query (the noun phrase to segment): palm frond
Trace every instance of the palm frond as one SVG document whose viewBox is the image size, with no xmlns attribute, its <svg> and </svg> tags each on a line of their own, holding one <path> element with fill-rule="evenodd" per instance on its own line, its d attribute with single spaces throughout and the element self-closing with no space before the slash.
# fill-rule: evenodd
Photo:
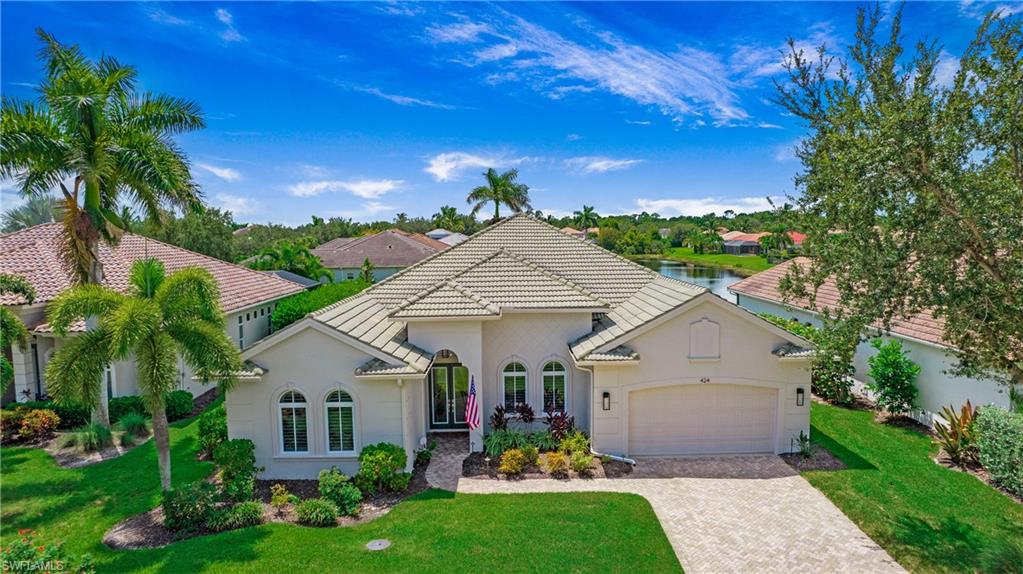
<svg viewBox="0 0 1023 574">
<path fill-rule="evenodd" d="M 219 305 L 220 291 L 215 279 L 207 270 L 195 267 L 188 267 L 175 272 L 164 280 L 157 289 L 154 299 L 161 308 L 166 319 L 170 320 L 185 319 L 183 320 L 198 319 L 223 328 L 224 318 Z"/>
<path fill-rule="evenodd" d="M 142 260 L 137 260 L 132 265 L 129 276 L 129 282 L 133 287 L 137 296 L 148 299 L 153 299 L 165 278 L 165 268 L 163 262 L 155 258 L 149 258 Z"/>
<path fill-rule="evenodd" d="M 52 395 L 58 404 L 82 404 L 91 408 L 97 406 L 100 392 L 102 375 L 110 360 L 109 333 L 101 327 L 70 338 L 47 363 L 45 374 L 48 392 Z"/>
<path fill-rule="evenodd" d="M 0 340 L 2 340 L 4 345 L 12 344 L 16 345 L 21 349 L 26 349 L 28 342 L 28 330 L 22 321 L 11 311 L 5 307 L 0 307 Z"/>
<path fill-rule="evenodd" d="M 108 313 L 103 318 L 103 326 L 109 333 L 111 359 L 120 360 L 128 358 L 141 341 L 152 337 L 159 333 L 162 326 L 163 318 L 160 307 L 153 301 L 142 298 L 125 298 L 123 303 Z"/>
<path fill-rule="evenodd" d="M 47 312 L 47 320 L 56 334 L 63 336 L 67 334 L 67 330 L 74 322 L 92 316 L 102 316 L 111 312 L 123 303 L 126 297 L 102 285 L 90 284 L 82 284 L 65 291 L 56 297 L 51 303 Z"/>
<path fill-rule="evenodd" d="M 0 276 L 0 294 L 17 294 L 22 296 L 29 304 L 33 303 L 36 296 L 35 290 L 27 280 L 19 276 L 3 272 Z"/>
<path fill-rule="evenodd" d="M 136 351 L 136 362 L 138 377 L 138 384 L 142 398 L 152 413 L 165 408 L 164 395 L 176 388 L 177 358 L 176 347 L 173 340 L 169 334 L 162 332 L 142 341 Z"/>
<path fill-rule="evenodd" d="M 223 390 L 228 390 L 236 381 L 236 373 L 242 367 L 238 349 L 228 337 L 222 326 L 212 324 L 205 321 L 192 319 L 173 321 L 166 326 L 166 332 L 179 346 L 185 361 L 192 369 L 197 377 L 205 383 L 216 379 Z"/>
<path fill-rule="evenodd" d="M 138 96 L 134 95 L 121 98 L 116 106 L 117 122 L 125 128 L 149 133 L 154 132 L 172 134 L 186 132 L 204 128 L 205 124 L 200 107 L 196 102 L 181 98 L 146 93 Z"/>
</svg>

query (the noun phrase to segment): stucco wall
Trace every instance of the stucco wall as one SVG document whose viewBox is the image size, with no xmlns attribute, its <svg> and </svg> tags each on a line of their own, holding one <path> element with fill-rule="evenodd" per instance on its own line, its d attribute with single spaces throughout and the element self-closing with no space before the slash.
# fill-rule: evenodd
<svg viewBox="0 0 1023 574">
<path fill-rule="evenodd" d="M 913 417 L 924 424 L 931 424 L 934 415 L 945 406 L 952 405 L 959 406 L 969 399 L 974 405 L 995 404 L 1007 409 L 1010 402 L 1006 388 L 988 380 L 972 379 L 950 375 L 946 372 L 955 365 L 955 358 L 947 354 L 944 348 L 924 342 L 894 335 L 909 353 L 908 357 L 921 367 L 917 381 L 919 410 L 912 413 Z M 787 318 L 794 318 L 802 322 L 818 326 L 822 323 L 816 314 L 779 304 L 738 294 L 738 301 L 740 305 L 756 313 L 769 313 Z M 853 363 L 856 370 L 854 376 L 860 381 L 870 381 L 868 360 L 877 352 L 867 340 L 858 346 Z M 864 387 L 857 387 L 859 391 L 870 394 Z"/>
<path fill-rule="evenodd" d="M 339 282 L 352 279 L 358 279 L 361 275 L 361 268 L 356 267 L 352 268 L 331 268 L 335 282 Z M 375 267 L 373 271 L 374 282 L 379 281 L 396 273 L 402 269 L 402 267 Z"/>
<path fill-rule="evenodd" d="M 592 435 L 595 450 L 606 453 L 628 454 L 629 393 L 634 390 L 683 384 L 702 384 L 702 378 L 713 384 L 766 386 L 778 389 L 778 422 L 776 428 L 776 452 L 789 452 L 792 438 L 802 431 L 809 432 L 809 391 L 810 375 L 805 362 L 783 361 L 772 355 L 771 351 L 786 340 L 758 323 L 710 302 L 704 302 L 629 341 L 627 345 L 639 353 L 640 363 L 636 365 L 594 367 Z M 717 323 L 720 328 L 720 360 L 690 360 L 690 325 L 705 318 Z M 796 390 L 799 386 L 807 390 L 803 406 L 796 406 Z M 606 411 L 602 409 L 602 395 L 605 390 L 610 393 L 611 409 Z"/>
<path fill-rule="evenodd" d="M 409 420 L 409 411 L 422 406 L 409 405 L 402 409 L 402 389 L 395 380 L 357 380 L 353 374 L 356 368 L 371 358 L 367 355 L 330 336 L 309 328 L 251 358 L 268 371 L 259 382 L 241 382 L 226 396 L 229 438 L 246 438 L 255 442 L 257 465 L 267 467 L 262 478 L 314 478 L 321 469 L 336 465 L 349 475 L 358 471 L 357 456 L 339 456 L 326 452 L 326 440 L 324 399 L 329 392 L 340 387 L 352 396 L 356 405 L 355 422 L 355 444 L 357 453 L 364 445 L 380 442 L 388 442 L 401 445 L 406 442 L 403 425 Z M 280 422 L 277 407 L 278 397 L 287 390 L 297 390 L 305 396 L 307 404 L 309 453 L 304 454 L 283 453 L 280 444 Z M 408 437 L 416 443 L 405 445 L 409 455 L 418 442 L 420 432 L 411 432 Z M 418 383 L 412 383 L 406 393 L 406 397 L 420 393 Z"/>
</svg>

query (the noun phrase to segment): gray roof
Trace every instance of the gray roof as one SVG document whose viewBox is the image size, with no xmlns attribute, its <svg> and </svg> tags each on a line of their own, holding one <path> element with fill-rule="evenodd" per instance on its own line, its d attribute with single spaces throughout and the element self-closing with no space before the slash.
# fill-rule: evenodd
<svg viewBox="0 0 1023 574">
<path fill-rule="evenodd" d="M 813 357 L 815 353 L 814 349 L 811 349 L 800 346 L 790 342 L 786 342 L 775 349 L 772 352 L 775 356 L 783 358 L 808 358 Z"/>
<path fill-rule="evenodd" d="M 297 274 L 286 270 L 270 270 L 268 271 L 263 271 L 263 273 L 274 276 L 299 284 L 307 289 L 311 289 L 320 286 L 320 282 Z"/>
<path fill-rule="evenodd" d="M 432 355 L 407 341 L 406 320 L 498 316 L 505 310 L 559 310 L 568 309 L 602 313 L 594 332 L 571 344 L 574 357 L 581 360 L 594 351 L 608 352 L 603 346 L 706 292 L 702 287 L 670 279 L 586 241 L 567 234 L 526 214 L 518 214 L 489 226 L 462 243 L 439 252 L 387 278 L 359 294 L 313 313 L 312 318 L 392 357 L 394 364 L 404 364 L 422 373 L 429 365 Z"/>
<path fill-rule="evenodd" d="M 409 233 L 396 229 L 389 229 L 376 234 L 355 238 L 336 238 L 311 250 L 323 263 L 325 267 L 333 269 L 360 267 L 367 258 L 377 267 L 406 267 L 414 264 L 429 256 L 447 248 L 447 244 L 439 242 L 424 235 Z"/>
<path fill-rule="evenodd" d="M 640 360 L 637 352 L 630 348 L 625 346 L 619 346 L 605 352 L 593 352 L 586 356 L 586 361 L 603 362 L 631 362 Z"/>
<path fill-rule="evenodd" d="M 462 233 L 457 232 L 453 232 L 437 240 L 450 246 L 455 245 L 463 242 L 468 239 L 468 236 Z"/>
</svg>

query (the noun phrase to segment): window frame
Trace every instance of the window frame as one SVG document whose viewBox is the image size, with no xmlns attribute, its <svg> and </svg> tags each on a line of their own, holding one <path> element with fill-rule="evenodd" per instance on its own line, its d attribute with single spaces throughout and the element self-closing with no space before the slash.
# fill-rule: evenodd
<svg viewBox="0 0 1023 574">
<path fill-rule="evenodd" d="M 276 402 L 277 420 L 279 425 L 278 432 L 278 445 L 280 455 L 287 456 L 302 456 L 309 455 L 311 451 L 309 428 L 310 426 L 310 404 L 304 392 L 296 389 L 288 389 L 278 395 Z M 296 450 L 288 451 L 285 447 L 285 439 L 284 410 L 301 408 L 306 412 L 304 417 L 306 441 L 305 450 L 297 450 L 297 432 L 295 435 L 295 442 Z M 286 403 L 282 402 L 285 396 L 293 393 L 301 397 L 301 402 L 290 402 Z"/>
<path fill-rule="evenodd" d="M 348 389 L 339 386 L 333 388 L 327 392 L 323 400 L 323 404 L 325 451 L 329 456 L 356 456 L 360 449 L 358 433 L 358 406 L 355 397 Z M 333 407 L 341 409 L 346 406 L 350 407 L 352 411 L 352 450 L 343 450 L 344 441 L 343 432 L 339 422 L 339 428 L 342 432 L 340 439 L 342 450 L 334 450 L 330 448 L 331 441 L 330 432 L 329 409 Z M 347 401 L 331 401 L 330 399 L 337 391 L 349 397 Z"/>
<path fill-rule="evenodd" d="M 544 361 L 540 370 L 540 388 L 542 404 L 541 409 L 545 414 L 562 413 L 569 412 L 569 387 L 570 383 L 569 370 L 565 363 L 562 359 L 555 357 Z M 562 379 L 562 409 L 548 411 L 546 401 L 546 378 L 548 375 L 548 367 L 552 365 L 557 365 L 561 367 L 560 371 L 553 370 L 549 372 L 554 376 L 560 375 Z"/>
<path fill-rule="evenodd" d="M 525 363 L 519 360 L 510 360 L 503 365 L 501 369 L 501 379 L 502 403 L 507 411 L 513 412 L 516 404 L 529 404 L 529 370 Z M 522 392 L 523 400 L 520 402 L 514 402 L 510 407 L 507 402 L 507 389 L 508 379 L 519 378 L 520 376 L 523 380 L 522 385 Z M 509 371 L 508 369 L 516 366 L 522 370 Z M 513 397 L 514 395 L 517 389 L 513 389 Z"/>
</svg>

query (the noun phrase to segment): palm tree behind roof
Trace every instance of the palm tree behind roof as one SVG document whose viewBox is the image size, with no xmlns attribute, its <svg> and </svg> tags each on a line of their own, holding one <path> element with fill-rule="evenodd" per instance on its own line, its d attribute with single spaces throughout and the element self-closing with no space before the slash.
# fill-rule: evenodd
<svg viewBox="0 0 1023 574">
<path fill-rule="evenodd" d="M 499 175 L 492 167 L 483 174 L 488 183 L 474 188 L 467 197 L 467 203 L 472 204 L 471 216 L 476 216 L 480 210 L 489 203 L 494 203 L 494 215 L 492 223 L 500 219 L 500 208 L 503 204 L 515 213 L 531 209 L 527 185 L 517 182 L 518 172 L 514 168 Z"/>
</svg>

